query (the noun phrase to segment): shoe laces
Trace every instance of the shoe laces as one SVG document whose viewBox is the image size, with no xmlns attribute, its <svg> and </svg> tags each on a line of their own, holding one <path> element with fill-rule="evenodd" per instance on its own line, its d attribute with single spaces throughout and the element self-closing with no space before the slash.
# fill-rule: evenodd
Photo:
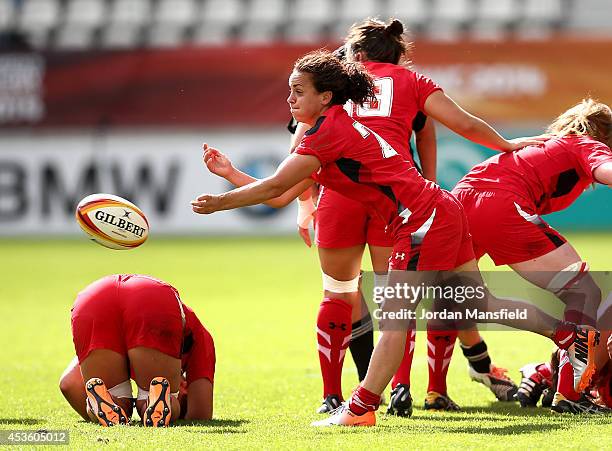
<svg viewBox="0 0 612 451">
<path fill-rule="evenodd" d="M 332 410 L 327 413 L 331 416 L 333 416 L 342 412 L 347 409 L 348 409 L 348 402 L 346 401 L 344 402 L 342 402 L 339 406 Z"/>
</svg>

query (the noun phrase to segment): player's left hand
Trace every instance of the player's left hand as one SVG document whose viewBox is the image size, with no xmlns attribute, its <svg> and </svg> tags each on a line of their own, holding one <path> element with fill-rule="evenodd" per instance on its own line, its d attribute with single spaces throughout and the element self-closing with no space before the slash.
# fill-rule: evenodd
<svg viewBox="0 0 612 451">
<path fill-rule="evenodd" d="M 540 145 L 552 137 L 546 133 L 541 135 L 534 136 L 528 137 L 521 137 L 508 140 L 510 146 L 509 151 L 517 150 L 527 146 L 536 145 Z"/>
<path fill-rule="evenodd" d="M 612 358 L 612 333 L 608 338 L 607 345 L 607 349 L 611 360 Z"/>
<path fill-rule="evenodd" d="M 227 156 L 217 149 L 208 146 L 205 142 L 203 145 L 203 161 L 207 168 L 210 172 L 224 178 L 228 178 L 234 170 L 232 163 Z"/>
<path fill-rule="evenodd" d="M 202 214 L 210 214 L 220 210 L 221 208 L 221 200 L 220 196 L 216 195 L 208 194 L 202 194 L 195 200 L 191 201 L 192 209 L 195 213 Z"/>
<path fill-rule="evenodd" d="M 305 228 L 298 226 L 298 232 L 304 243 L 309 247 L 313 246 L 312 245 L 309 228 Z"/>
</svg>

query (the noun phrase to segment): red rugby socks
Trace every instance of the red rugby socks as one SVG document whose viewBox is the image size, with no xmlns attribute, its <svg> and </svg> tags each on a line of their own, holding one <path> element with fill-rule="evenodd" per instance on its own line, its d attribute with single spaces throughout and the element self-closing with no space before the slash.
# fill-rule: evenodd
<svg viewBox="0 0 612 451">
<path fill-rule="evenodd" d="M 575 339 L 577 331 L 574 323 L 564 321 L 560 321 L 554 331 L 552 339 L 559 348 L 564 349 L 568 349 L 573 343 Z"/>
<path fill-rule="evenodd" d="M 353 393 L 350 399 L 348 404 L 349 408 L 354 414 L 358 415 L 362 415 L 369 411 L 373 411 L 377 410 L 380 403 L 380 396 L 368 390 L 361 386 L 359 386 Z"/>
<path fill-rule="evenodd" d="M 569 359 L 567 351 L 561 349 L 559 360 L 559 370 L 556 390 L 566 398 L 572 401 L 577 401 L 581 395 L 574 390 L 574 382 L 573 369 Z"/>
<path fill-rule="evenodd" d="M 427 348 L 429 377 L 428 392 L 433 391 L 443 395 L 447 394 L 446 378 L 455 343 L 457 336 L 457 331 L 453 330 L 439 331 L 428 329 L 427 334 Z"/>
<path fill-rule="evenodd" d="M 406 345 L 402 361 L 392 380 L 391 387 L 394 388 L 399 384 L 410 385 L 410 379 L 411 367 L 414 354 L 416 331 L 414 327 L 412 327 L 407 331 L 406 340 Z"/>
<path fill-rule="evenodd" d="M 347 302 L 337 299 L 325 298 L 321 304 L 317 318 L 317 335 L 319 358 L 323 382 L 323 397 L 330 395 L 337 395 L 342 399 L 341 379 L 343 362 L 346 350 L 350 342 L 352 326 L 351 319 L 352 307 Z"/>
</svg>

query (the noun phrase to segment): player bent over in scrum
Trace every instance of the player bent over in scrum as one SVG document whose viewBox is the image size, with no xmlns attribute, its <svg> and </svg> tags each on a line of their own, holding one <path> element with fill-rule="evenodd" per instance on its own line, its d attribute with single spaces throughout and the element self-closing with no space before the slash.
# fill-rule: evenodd
<svg viewBox="0 0 612 451">
<path fill-rule="evenodd" d="M 77 357 L 69 365 L 60 380 L 60 389 L 71 406 L 84 418 L 108 426 L 129 423 L 134 403 L 130 382 L 130 377 L 137 383 L 138 391 L 135 406 L 145 426 L 165 426 L 179 418 L 204 420 L 212 418 L 215 351 L 213 339 L 201 323 L 192 309 L 182 302 L 176 289 L 162 281 L 147 275 L 110 275 L 94 282 L 78 294 L 71 313 L 72 333 Z"/>
<path fill-rule="evenodd" d="M 564 320 L 608 330 L 611 324 L 596 316 L 602 297 L 601 291 L 590 274 L 588 265 L 564 236 L 549 226 L 541 216 L 567 208 L 593 183 L 612 185 L 612 110 L 606 105 L 591 99 L 585 99 L 563 113 L 548 127 L 549 139 L 536 146 L 529 146 L 510 154 L 496 155 L 476 166 L 460 180 L 452 192 L 462 204 L 468 218 L 476 259 L 488 253 L 496 265 L 508 265 L 522 277 L 540 288 L 548 290 L 566 305 Z M 575 390 L 572 372 L 568 364 L 561 369 L 554 406 L 568 406 L 582 398 Z M 601 367 L 608 354 L 600 349 L 596 355 L 596 366 Z M 529 404 L 529 400 L 523 400 L 522 404 Z"/>
<path fill-rule="evenodd" d="M 482 286 L 464 211 L 456 198 L 433 183 L 422 178 L 411 163 L 400 156 L 381 136 L 348 116 L 342 105 L 349 99 L 359 104 L 374 97 L 373 80 L 358 63 L 340 61 L 328 52 L 319 51 L 308 54 L 297 61 L 289 80 L 290 94 L 287 100 L 294 118 L 311 126 L 294 154 L 286 158 L 272 176 L 220 195 L 203 194 L 191 203 L 193 211 L 202 215 L 257 204 L 279 196 L 299 183 L 315 181 L 363 203 L 386 220 L 393 235 L 394 247 L 390 265 L 389 287 L 407 272 L 440 271 L 471 272 Z M 366 377 L 346 404 L 327 419 L 314 425 L 369 426 L 375 424 L 374 411 L 379 408 L 381 394 L 400 364 L 405 349 L 406 329 L 384 331 L 374 351 Z M 560 346 L 574 350 L 578 347 L 585 353 L 573 352 L 572 361 L 580 388 L 589 383 L 592 372 L 593 343 L 598 335 L 594 330 L 582 335 L 582 327 L 557 320 L 532 306 L 526 323 L 503 317 L 495 322 L 547 336 Z M 531 139 L 505 140 L 488 126 L 485 140 L 500 150 L 513 150 L 539 141 Z M 517 308 L 517 302 L 496 297 L 486 291 L 485 307 L 490 308 L 492 303 L 509 311 Z M 455 111 L 458 106 L 440 93 L 436 98 L 443 103 L 445 111 Z M 423 92 L 417 100 L 427 113 L 430 98 L 436 94 Z M 433 108 L 433 118 L 445 117 L 443 113 Z M 415 309 L 417 303 L 412 303 L 408 308 Z"/>
</svg>

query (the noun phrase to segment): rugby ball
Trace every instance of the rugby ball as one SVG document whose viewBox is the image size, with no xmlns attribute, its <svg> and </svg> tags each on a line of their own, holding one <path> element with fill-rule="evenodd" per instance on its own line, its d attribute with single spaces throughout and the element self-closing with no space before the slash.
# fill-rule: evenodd
<svg viewBox="0 0 612 451">
<path fill-rule="evenodd" d="M 98 193 L 90 195 L 81 200 L 76 209 L 76 220 L 81 228 L 92 240 L 105 247 L 118 250 L 132 249 L 139 246 L 146 241 L 149 231 L 149 224 L 143 212 L 135 205 L 127 200 L 115 195 Z"/>
</svg>

